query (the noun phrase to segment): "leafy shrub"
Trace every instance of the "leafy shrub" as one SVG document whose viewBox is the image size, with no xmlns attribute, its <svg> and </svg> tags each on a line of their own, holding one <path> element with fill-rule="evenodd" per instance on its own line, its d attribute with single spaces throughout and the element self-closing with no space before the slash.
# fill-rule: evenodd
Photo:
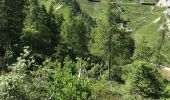
<svg viewBox="0 0 170 100">
<path fill-rule="evenodd" d="M 163 77 L 158 70 L 158 69 L 155 68 L 155 66 L 149 63 L 142 61 L 135 61 L 135 62 L 127 66 L 127 69 L 126 67 L 124 78 L 126 81 L 125 85 L 127 90 L 130 94 L 140 95 L 144 97 L 160 98 L 164 93 L 165 86 L 164 82 L 164 78 Z"/>
<path fill-rule="evenodd" d="M 4 75 L 0 76 L 0 98 L 4 100 L 27 100 L 27 94 L 23 84 L 22 85 L 23 79 L 22 81 L 23 77 L 22 76 L 18 74 L 12 74 L 14 73 L 8 75 Z"/>
<path fill-rule="evenodd" d="M 29 79 L 27 74 L 25 73 L 27 73 L 26 69 L 28 69 L 34 61 L 30 59 L 25 59 L 29 56 L 30 52 L 27 47 L 24 48 L 24 53 L 22 53 L 20 57 L 17 58 L 17 62 L 9 67 L 11 71 L 12 72 L 6 73 L 8 74 L 2 75 L 0 77 L 0 98 L 6 100 L 27 100 L 28 98 L 27 92 L 28 86 L 28 79 Z"/>
</svg>

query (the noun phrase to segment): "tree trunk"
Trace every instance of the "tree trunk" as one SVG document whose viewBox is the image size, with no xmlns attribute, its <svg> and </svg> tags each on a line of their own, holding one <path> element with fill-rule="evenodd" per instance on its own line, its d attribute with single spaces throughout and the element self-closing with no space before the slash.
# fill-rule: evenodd
<svg viewBox="0 0 170 100">
<path fill-rule="evenodd" d="M 82 75 L 82 67 L 83 69 L 81 62 L 80 64 L 79 75 L 78 74 L 79 79 Z"/>
</svg>

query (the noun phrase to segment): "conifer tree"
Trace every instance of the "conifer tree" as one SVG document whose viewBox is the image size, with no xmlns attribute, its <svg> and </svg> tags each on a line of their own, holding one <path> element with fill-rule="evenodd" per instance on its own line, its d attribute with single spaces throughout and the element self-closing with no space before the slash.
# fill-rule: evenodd
<svg viewBox="0 0 170 100">
<path fill-rule="evenodd" d="M 47 18 L 48 16 L 47 21 L 47 26 L 50 30 L 51 35 L 51 39 L 52 43 L 51 41 L 52 46 L 57 46 L 59 44 L 60 38 L 60 30 L 61 32 L 60 28 L 62 23 L 64 19 L 63 16 L 59 16 L 58 14 L 57 18 L 54 14 L 53 15 L 54 9 L 52 5 L 50 5 L 50 10 L 48 12 Z"/>
<path fill-rule="evenodd" d="M 1 0 L 0 3 L 0 32 L 1 40 L 0 38 L 1 43 L 7 42 L 12 44 L 16 43 L 17 39 L 18 39 L 23 27 L 24 11 L 25 2 L 27 1 L 23 0 L 11 0 L 13 1 L 9 0 Z"/>
<path fill-rule="evenodd" d="M 33 48 L 34 51 L 38 53 L 44 53 L 48 51 L 49 50 L 49 46 L 51 42 L 51 35 L 49 27 L 47 25 L 48 16 L 46 15 L 48 15 L 46 10 L 44 6 L 40 6 L 38 1 L 36 0 L 30 0 L 29 6 L 29 10 L 26 18 L 24 23 L 24 27 L 23 32 L 21 38 L 22 42 L 23 40 L 24 45 L 27 45 Z"/>
<path fill-rule="evenodd" d="M 36 0 L 30 0 L 29 5 L 29 10 L 26 18 L 24 22 L 24 27 L 23 32 L 21 38 L 22 42 L 23 40 L 24 45 L 27 45 L 33 48 L 34 51 L 38 53 L 49 54 L 50 54 L 53 52 L 54 46 L 55 48 L 58 44 L 60 40 L 60 27 L 62 22 L 62 18 L 60 22 L 58 20 L 58 23 L 56 17 L 53 13 L 54 9 L 53 10 L 52 4 L 49 11 L 47 11 L 44 5 L 40 5 L 38 1 Z"/>
<path fill-rule="evenodd" d="M 1 52 L 3 56 L 0 56 L 2 58 L 0 62 L 2 62 L 3 62 L 3 64 L 1 63 L 1 67 L 4 69 L 6 69 L 7 62 L 8 63 L 9 63 L 9 59 L 8 53 L 9 55 L 8 51 L 13 52 L 15 58 L 15 55 L 16 57 L 18 51 L 13 47 L 18 45 L 15 45 L 21 43 L 18 40 L 23 27 L 23 21 L 25 17 L 24 10 L 25 5 L 26 1 L 26 0 L 8 0 L 1 0 L 0 3 L 0 38 L 0 49 L 4 52 Z M 12 56 L 11 58 L 13 58 Z M 17 48 L 18 50 L 18 47 Z"/>
<path fill-rule="evenodd" d="M 122 28 L 121 29 L 122 20 L 120 16 L 121 12 L 121 10 L 117 4 L 115 4 L 111 5 L 109 1 L 108 4 L 108 20 L 106 25 L 100 25 L 92 31 L 91 36 L 92 38 L 90 43 L 89 44 L 89 48 L 91 53 L 98 56 L 102 57 L 108 67 L 109 79 L 111 79 L 111 69 L 113 69 L 113 66 L 124 65 L 129 62 L 131 55 L 132 57 L 134 46 L 134 42 L 130 35 L 130 32 L 127 32 L 126 29 Z"/>
<path fill-rule="evenodd" d="M 68 46 L 68 49 L 72 51 L 73 51 L 74 54 L 78 56 L 84 56 L 88 53 L 88 49 L 87 45 L 89 38 L 90 37 L 88 37 L 91 30 L 91 25 L 87 22 L 86 21 L 83 17 L 82 15 L 77 15 L 75 16 L 73 12 L 70 13 L 70 17 L 69 21 L 65 21 L 62 27 L 62 33 L 61 33 L 64 40 Z"/>
<path fill-rule="evenodd" d="M 136 47 L 133 57 L 134 60 L 138 60 L 145 61 L 149 62 L 151 57 L 152 57 L 153 52 L 152 48 L 148 46 L 148 43 L 144 37 L 143 37 L 140 43 L 136 45 Z"/>
<path fill-rule="evenodd" d="M 164 45 L 166 44 L 167 40 L 167 36 L 169 32 L 168 26 L 165 24 L 163 24 L 160 34 L 160 36 L 157 44 L 155 48 L 154 59 L 153 59 L 155 64 L 159 66 L 165 63 L 166 62 L 166 58 L 165 54 L 163 54 Z"/>
</svg>

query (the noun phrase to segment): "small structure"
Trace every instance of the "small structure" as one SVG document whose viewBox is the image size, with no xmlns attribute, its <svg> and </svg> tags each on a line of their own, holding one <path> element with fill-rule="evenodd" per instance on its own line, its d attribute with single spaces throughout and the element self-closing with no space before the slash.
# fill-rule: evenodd
<svg viewBox="0 0 170 100">
<path fill-rule="evenodd" d="M 87 1 L 96 2 L 101 2 L 101 0 L 89 0 Z"/>
<path fill-rule="evenodd" d="M 144 0 L 138 0 L 139 3 L 143 5 L 155 5 L 157 3 L 153 2 L 149 2 Z"/>
<path fill-rule="evenodd" d="M 156 4 L 156 6 L 165 6 L 170 7 L 170 0 L 159 0 Z"/>
</svg>

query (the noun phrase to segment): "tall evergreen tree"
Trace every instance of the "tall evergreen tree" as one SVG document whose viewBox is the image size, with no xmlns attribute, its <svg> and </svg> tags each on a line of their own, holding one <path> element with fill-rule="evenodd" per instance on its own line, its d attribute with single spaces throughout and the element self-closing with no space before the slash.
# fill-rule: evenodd
<svg viewBox="0 0 170 100">
<path fill-rule="evenodd" d="M 23 21 L 25 17 L 24 10 L 25 5 L 26 1 L 27 0 L 1 0 L 0 3 L 0 38 L 0 48 L 2 52 L 0 53 L 2 53 L 0 57 L 2 58 L 0 62 L 4 62 L 2 63 L 4 64 L 0 63 L 3 64 L 0 66 L 5 68 L 3 69 L 6 69 L 5 66 L 9 60 L 7 56 L 9 55 L 8 51 L 14 51 L 15 56 L 17 51 L 18 50 L 14 50 L 14 44 L 19 44 L 19 37 L 23 27 Z"/>
<path fill-rule="evenodd" d="M 45 6 L 40 6 L 38 1 L 36 0 L 30 0 L 29 10 L 26 18 L 24 23 L 24 27 L 23 32 L 21 38 L 22 42 L 23 40 L 24 45 L 28 45 L 28 46 L 32 47 L 33 50 L 38 53 L 49 53 L 51 49 L 51 45 L 56 43 L 53 43 L 56 41 L 57 44 L 59 36 L 58 29 L 57 25 L 55 21 L 55 17 L 52 13 L 52 7 L 49 13 L 46 10 Z"/>
<path fill-rule="evenodd" d="M 87 23 L 85 19 L 82 15 L 78 15 L 76 16 L 71 12 L 69 21 L 65 21 L 62 28 L 62 33 L 61 33 L 64 40 L 68 46 L 68 50 L 69 48 L 75 55 L 80 56 L 85 56 L 88 52 L 88 46 L 87 46 L 89 39 L 89 34 L 91 30 L 91 26 L 88 22 Z"/>
<path fill-rule="evenodd" d="M 165 24 L 163 24 L 162 29 L 160 33 L 160 36 L 157 44 L 155 48 L 154 61 L 154 63 L 158 65 L 158 66 L 164 64 L 166 61 L 166 56 L 165 55 L 167 54 L 163 54 L 164 45 L 166 44 L 167 40 L 167 36 L 169 32 L 168 26 Z"/>
<path fill-rule="evenodd" d="M 133 57 L 134 60 L 138 60 L 150 62 L 150 60 L 152 56 L 153 52 L 152 48 L 148 46 L 148 43 L 145 38 L 142 38 L 141 42 L 140 43 L 136 45 L 135 51 Z"/>
<path fill-rule="evenodd" d="M 6 41 L 12 44 L 15 43 L 16 43 L 17 39 L 18 39 L 23 27 L 24 13 L 24 5 L 26 1 L 24 0 L 11 0 L 13 1 L 9 0 L 1 0 L 0 3 L 0 35 L 2 38 L 0 39 L 2 44 L 5 40 L 6 43 Z"/>
<path fill-rule="evenodd" d="M 50 30 L 51 35 L 51 39 L 52 43 L 51 41 L 52 46 L 57 46 L 59 44 L 60 38 L 60 30 L 61 32 L 60 28 L 62 23 L 64 19 L 62 15 L 60 16 L 59 14 L 56 19 L 56 16 L 53 14 L 54 10 L 54 9 L 52 5 L 50 5 L 50 10 L 48 11 L 47 20 L 47 26 Z"/>
<path fill-rule="evenodd" d="M 90 50 L 92 54 L 102 57 L 106 62 L 106 64 L 108 67 L 109 79 L 111 79 L 111 69 L 113 69 L 113 66 L 116 65 L 123 65 L 129 62 L 131 55 L 132 57 L 134 46 L 134 42 L 130 35 L 129 31 L 128 33 L 124 28 L 121 28 L 122 24 L 121 25 L 122 20 L 120 16 L 121 10 L 117 4 L 111 5 L 109 1 L 108 6 L 108 21 L 107 25 L 100 25 L 96 28 L 95 28 L 91 34 L 92 40 L 91 38 L 91 42 L 89 45 Z"/>
</svg>

